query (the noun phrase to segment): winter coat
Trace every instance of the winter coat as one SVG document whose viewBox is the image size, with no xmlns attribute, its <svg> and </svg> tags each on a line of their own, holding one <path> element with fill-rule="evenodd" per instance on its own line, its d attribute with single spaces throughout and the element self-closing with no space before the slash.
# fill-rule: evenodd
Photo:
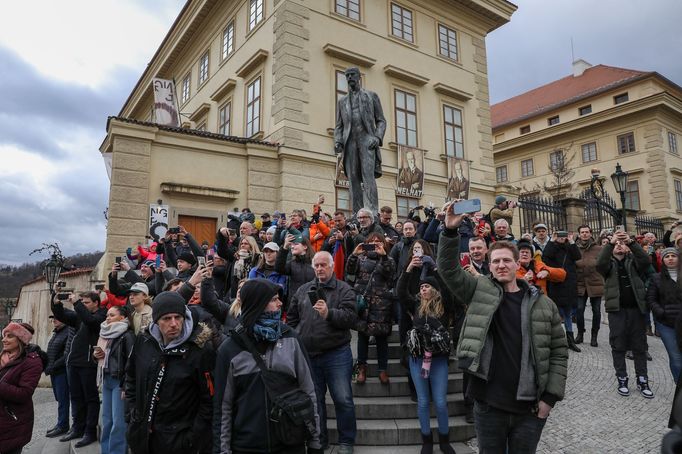
<svg viewBox="0 0 682 454">
<path fill-rule="evenodd" d="M 676 319 L 682 311 L 682 288 L 677 282 L 672 279 L 666 267 L 664 267 L 662 271 L 654 276 L 649 282 L 646 294 L 647 305 L 657 321 L 669 327 L 674 328 Z"/>
<path fill-rule="evenodd" d="M 566 271 L 561 268 L 556 268 L 550 267 L 543 263 L 538 252 L 529 264 L 528 269 L 520 264 L 516 274 L 517 279 L 523 279 L 529 270 L 533 272 L 535 276 L 531 284 L 541 289 L 544 294 L 547 294 L 547 282 L 553 282 L 557 283 L 565 281 L 566 275 Z M 542 271 L 546 271 L 550 274 L 545 279 L 537 279 L 537 274 Z"/>
<path fill-rule="evenodd" d="M 239 337 L 230 336 L 218 351 L 215 376 L 216 394 L 214 401 L 213 432 L 213 452 L 217 454 L 225 454 L 233 451 L 261 453 L 282 452 L 287 448 L 276 438 L 269 412 L 269 402 L 261 376 L 261 372 L 252 355 Z M 284 324 L 281 338 L 275 343 L 257 343 L 252 339 L 257 348 L 264 354 L 264 361 L 270 369 L 285 373 L 297 378 L 300 389 L 307 393 L 316 407 L 317 401 L 308 356 L 302 343 L 294 330 Z M 317 407 L 315 413 L 317 433 L 308 443 L 308 447 L 317 449 L 321 447 L 319 437 L 319 417 Z"/>
<path fill-rule="evenodd" d="M 604 289 L 605 308 L 606 312 L 615 312 L 620 310 L 620 292 L 617 260 L 613 255 L 614 245 L 609 243 L 603 247 L 597 260 L 596 270 L 604 277 L 605 284 Z M 643 250 L 639 244 L 632 242 L 629 246 L 631 253 L 626 255 L 624 259 L 626 267 L 638 306 L 642 313 L 646 314 L 646 290 L 643 277 L 651 265 L 647 254 Z"/>
<path fill-rule="evenodd" d="M 311 224 L 309 229 L 310 241 L 314 251 L 319 252 L 322 248 L 325 241 L 330 234 L 331 230 L 326 224 L 320 221 L 321 222 L 313 223 Z M 314 239 L 319 232 L 322 236 L 322 237 L 318 239 Z"/>
<path fill-rule="evenodd" d="M 548 267 L 561 268 L 566 271 L 566 278 L 561 282 L 549 282 L 547 288 L 547 294 L 558 307 L 566 309 L 569 308 L 577 308 L 577 282 L 576 261 L 581 259 L 580 251 L 575 244 L 563 243 L 559 243 L 555 241 L 550 241 L 544 249 L 542 256 L 542 260 Z"/>
<path fill-rule="evenodd" d="M 47 352 L 48 362 L 44 372 L 47 375 L 57 376 L 66 373 L 66 358 L 67 348 L 70 342 L 72 341 L 76 331 L 71 327 L 64 325 L 59 329 L 55 329 L 48 343 Z"/>
<path fill-rule="evenodd" d="M 351 340 L 350 329 L 354 329 L 357 323 L 356 300 L 355 292 L 346 282 L 338 280 L 333 275 L 328 282 L 320 284 L 315 280 L 302 285 L 291 299 L 287 316 L 287 324 L 297 331 L 307 351 L 311 357 L 317 356 L 327 351 L 339 348 L 349 344 Z M 327 319 L 323 319 L 313 307 L 308 296 L 308 291 L 317 289 L 318 284 L 320 287 L 319 292 L 323 292 L 328 309 Z"/>
<path fill-rule="evenodd" d="M 458 343 L 456 353 L 459 363 L 459 367 L 476 376 L 486 380 L 488 375 L 492 353 L 492 334 L 489 330 L 494 314 L 502 301 L 504 295 L 502 286 L 491 276 L 474 277 L 462 269 L 459 262 L 459 237 L 456 230 L 446 229 L 441 235 L 438 248 L 438 270 L 449 289 L 466 301 L 470 301 Z M 530 353 L 524 367 L 523 359 L 518 394 L 530 399 L 543 400 L 551 405 L 564 396 L 567 373 L 567 363 L 568 359 L 566 337 L 557 307 L 543 294 L 523 281 L 517 280 L 518 285 L 524 292 L 521 313 L 522 335 L 524 344 L 529 343 Z"/>
<path fill-rule="evenodd" d="M 24 446 L 31 440 L 34 420 L 34 411 L 32 397 L 36 388 L 47 359 L 46 355 L 36 345 L 29 345 L 20 357 L 10 362 L 0 369 L 0 453 L 9 452 Z"/>
<path fill-rule="evenodd" d="M 274 270 L 281 275 L 285 275 L 289 277 L 287 303 L 289 303 L 300 287 L 304 284 L 314 279 L 315 275 L 311 263 L 307 260 L 305 256 L 292 256 L 288 261 L 289 251 L 283 248 L 278 252 Z M 285 310 L 288 310 L 289 304 L 286 304 Z"/>
<path fill-rule="evenodd" d="M 603 296 L 604 290 L 604 281 L 602 276 L 597 272 L 596 267 L 597 258 L 603 247 L 597 244 L 593 238 L 584 243 L 580 240 L 575 241 L 581 253 L 581 259 L 576 261 L 577 283 L 577 288 L 578 296 L 583 296 L 586 292 L 589 297 L 599 297 Z"/>
<path fill-rule="evenodd" d="M 74 303 L 74 310 L 65 309 L 61 302 L 55 302 L 54 297 L 51 305 L 53 316 L 63 323 L 76 329 L 76 333 L 73 339 L 70 351 L 66 361 L 67 367 L 89 367 L 96 368 L 97 362 L 92 355 L 92 347 L 96 345 L 99 337 L 100 326 L 106 317 L 106 312 L 104 308 L 100 307 L 93 313 L 88 310 L 83 303 L 79 300 Z"/>
<path fill-rule="evenodd" d="M 266 279 L 275 284 L 279 285 L 282 289 L 285 295 L 289 294 L 288 293 L 287 276 L 283 275 L 271 268 L 269 273 L 259 267 L 257 267 L 250 270 L 248 278 L 251 279 L 261 278 Z"/>
<path fill-rule="evenodd" d="M 404 271 L 408 264 L 407 260 L 409 255 L 409 251 L 417 238 L 416 236 L 410 238 L 404 237 L 397 243 L 393 247 L 390 252 L 390 256 L 396 264 L 397 272 L 398 275 Z"/>
<path fill-rule="evenodd" d="M 347 281 L 352 284 L 357 295 L 362 295 L 367 303 L 367 308 L 359 314 L 359 319 L 356 327 L 357 331 L 370 335 L 381 335 L 390 333 L 393 322 L 392 305 L 393 307 L 392 286 L 396 267 L 393 259 L 386 255 L 380 255 L 375 252 L 365 252 L 358 256 L 353 254 L 349 257 L 346 268 Z"/>
<path fill-rule="evenodd" d="M 162 350 L 158 341 L 148 329 L 137 336 L 126 372 L 125 389 L 128 428 L 127 439 L 130 448 L 134 454 L 150 454 L 149 441 L 152 436 L 163 446 L 159 452 L 166 454 L 187 454 L 199 452 L 210 442 L 210 431 L 212 415 L 213 384 L 211 374 L 214 368 L 215 354 L 210 346 L 211 332 L 207 326 L 192 319 L 193 331 L 186 341 L 174 348 Z M 165 370 L 154 407 L 153 428 L 147 421 L 153 394 L 162 364 L 165 364 Z"/>
<path fill-rule="evenodd" d="M 125 378 L 125 372 L 127 363 L 132 351 L 136 338 L 132 329 L 129 329 L 118 337 L 112 340 L 109 350 L 109 355 L 107 367 L 104 369 L 104 373 L 110 375 L 111 377 L 120 381 L 120 386 L 123 387 Z"/>
</svg>

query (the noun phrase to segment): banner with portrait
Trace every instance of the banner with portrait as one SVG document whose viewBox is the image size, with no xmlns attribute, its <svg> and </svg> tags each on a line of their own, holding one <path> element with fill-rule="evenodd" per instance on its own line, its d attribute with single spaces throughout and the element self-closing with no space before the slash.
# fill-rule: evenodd
<svg viewBox="0 0 682 454">
<path fill-rule="evenodd" d="M 469 174 L 469 161 L 453 157 L 447 157 L 448 177 L 448 182 L 446 199 L 449 201 L 455 199 L 469 199 L 469 187 L 470 183 Z"/>
<path fill-rule="evenodd" d="M 399 169 L 397 179 L 396 195 L 415 198 L 421 198 L 423 193 L 424 179 L 424 150 L 402 145 L 398 145 L 398 165 Z"/>
<path fill-rule="evenodd" d="M 152 78 L 152 84 L 154 95 L 154 122 L 161 125 L 176 127 L 180 126 L 179 112 L 177 102 L 174 82 L 171 80 Z"/>
</svg>

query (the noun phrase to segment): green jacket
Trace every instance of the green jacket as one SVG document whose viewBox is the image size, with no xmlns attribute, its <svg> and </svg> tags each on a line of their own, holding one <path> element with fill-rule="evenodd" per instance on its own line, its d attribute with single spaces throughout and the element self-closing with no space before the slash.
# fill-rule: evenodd
<svg viewBox="0 0 682 454">
<path fill-rule="evenodd" d="M 536 288 L 528 285 L 525 281 L 517 280 L 520 287 L 525 290 L 521 311 L 522 335 L 522 348 L 521 373 L 517 395 L 517 400 L 543 400 L 551 405 L 564 397 L 568 360 L 566 337 L 556 305 Z M 460 368 L 483 379 L 487 379 L 492 355 L 493 337 L 489 329 L 494 315 L 503 298 L 503 287 L 491 276 L 474 277 L 461 268 L 459 260 L 459 235 L 457 231 L 446 229 L 441 234 L 438 247 L 438 270 L 449 289 L 469 304 L 459 339 L 456 353 Z"/>
<path fill-rule="evenodd" d="M 609 243 L 603 247 L 601 252 L 597 259 L 596 269 L 604 278 L 604 287 L 605 309 L 608 312 L 615 312 L 620 310 L 620 291 L 618 273 L 618 265 L 617 260 L 613 255 L 614 245 Z M 643 277 L 651 265 L 649 257 L 637 242 L 632 242 L 629 246 L 631 253 L 625 256 L 625 266 L 631 281 L 638 306 L 642 313 L 646 313 L 646 289 Z"/>
</svg>

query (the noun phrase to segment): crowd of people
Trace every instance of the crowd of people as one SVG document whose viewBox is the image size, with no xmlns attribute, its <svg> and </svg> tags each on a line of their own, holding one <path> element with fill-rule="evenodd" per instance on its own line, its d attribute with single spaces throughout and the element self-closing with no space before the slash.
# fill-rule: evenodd
<svg viewBox="0 0 682 454">
<path fill-rule="evenodd" d="M 30 439 L 33 420 L 31 397 L 42 371 L 49 375 L 58 405 L 57 423 L 46 434 L 82 447 L 99 441 L 102 454 L 145 453 L 320 453 L 329 447 L 326 395 L 333 401 L 340 454 L 352 453 L 357 431 L 352 385 L 361 386 L 367 382 L 369 344 L 376 344 L 379 383 L 389 386 L 388 339 L 396 324 L 422 436 L 421 453 L 451 452 L 447 405 L 448 363 L 455 357 L 464 373 L 466 421 L 474 424 L 481 453 L 534 453 L 551 408 L 564 397 L 569 349 L 577 355 L 586 339 L 585 308 L 592 307 L 590 345 L 597 348 L 602 310 L 605 306 L 615 376 L 614 393 L 630 395 L 626 358 L 634 359 L 635 386 L 643 398 L 653 398 L 647 371 L 647 333 L 660 336 L 669 355 L 671 374 L 676 382 L 681 369 L 682 293 L 678 283 L 680 260 L 674 232 L 667 232 L 660 246 L 653 233 L 631 236 L 620 228 L 596 234 L 585 224 L 574 233 L 552 229 L 540 221 L 517 240 L 511 232 L 515 203 L 499 196 L 490 212 L 455 215 L 450 202 L 440 210 L 427 207 L 393 224 L 393 211 L 386 205 L 377 214 L 363 208 L 350 220 L 343 212 L 325 213 L 323 196 L 313 205 L 311 217 L 303 209 L 256 216 L 248 209 L 229 214 L 227 225 L 218 229 L 214 242 L 199 243 L 182 225 L 169 229 L 165 236 L 147 246 L 131 247 L 115 260 L 105 289 L 65 295 L 54 287 L 51 304 L 54 331 L 45 354 L 31 343 L 33 327 L 12 322 L 3 332 L 0 360 L 0 427 L 0 454 L 19 452 Z M 434 439 L 430 425 L 431 402 L 435 406 L 438 440 Z M 357 331 L 357 358 L 353 357 L 350 331 Z"/>
</svg>

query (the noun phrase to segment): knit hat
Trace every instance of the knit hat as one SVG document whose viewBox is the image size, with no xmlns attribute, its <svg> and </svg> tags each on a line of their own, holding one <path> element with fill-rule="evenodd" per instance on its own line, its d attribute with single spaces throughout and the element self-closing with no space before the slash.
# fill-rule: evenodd
<svg viewBox="0 0 682 454">
<path fill-rule="evenodd" d="M 177 260 L 182 260 L 188 263 L 192 266 L 196 264 L 196 259 L 194 255 L 192 253 L 188 252 L 183 252 L 177 256 Z"/>
<path fill-rule="evenodd" d="M 184 298 L 179 293 L 172 291 L 166 291 L 157 295 L 154 299 L 152 306 L 152 317 L 155 324 L 163 315 L 174 313 L 180 314 L 184 316 L 186 307 Z"/>
<path fill-rule="evenodd" d="M 266 231 L 266 233 L 270 234 L 275 235 L 277 228 L 276 226 L 270 226 Z"/>
<path fill-rule="evenodd" d="M 427 284 L 434 288 L 436 290 L 440 292 L 441 290 L 440 286 L 437 279 L 435 277 L 431 276 L 426 276 L 421 279 L 419 284 L 421 288 L 422 283 L 423 284 Z"/>
<path fill-rule="evenodd" d="M 146 283 L 140 282 L 135 282 L 127 292 L 128 293 L 138 292 L 143 293 L 146 295 L 149 295 L 149 289 Z"/>
<path fill-rule="evenodd" d="M 148 267 L 155 266 L 155 260 L 146 260 L 141 264 Z"/>
<path fill-rule="evenodd" d="M 34 331 L 33 327 L 27 323 L 21 323 L 11 322 L 3 329 L 2 333 L 3 337 L 8 333 L 14 335 L 22 344 L 27 345 L 29 344 L 32 338 Z"/>
<path fill-rule="evenodd" d="M 498 205 L 507 201 L 506 197 L 502 195 L 497 195 L 495 199 L 495 205 Z"/>
<path fill-rule="evenodd" d="M 663 249 L 661 253 L 661 258 L 665 258 L 666 255 L 670 254 L 674 254 L 677 256 L 679 256 L 679 252 L 677 248 L 672 247 L 668 247 L 664 249 Z"/>
<path fill-rule="evenodd" d="M 522 249 L 528 249 L 532 252 L 530 253 L 533 254 L 535 249 L 531 242 L 525 239 L 520 239 L 517 243 L 517 247 L 519 251 Z"/>
<path fill-rule="evenodd" d="M 248 329 L 252 328 L 255 323 L 273 297 L 279 294 L 281 299 L 283 294 L 282 287 L 266 279 L 260 278 L 256 279 L 250 279 L 243 284 L 239 292 L 239 298 L 241 302 L 241 323 Z"/>
</svg>

